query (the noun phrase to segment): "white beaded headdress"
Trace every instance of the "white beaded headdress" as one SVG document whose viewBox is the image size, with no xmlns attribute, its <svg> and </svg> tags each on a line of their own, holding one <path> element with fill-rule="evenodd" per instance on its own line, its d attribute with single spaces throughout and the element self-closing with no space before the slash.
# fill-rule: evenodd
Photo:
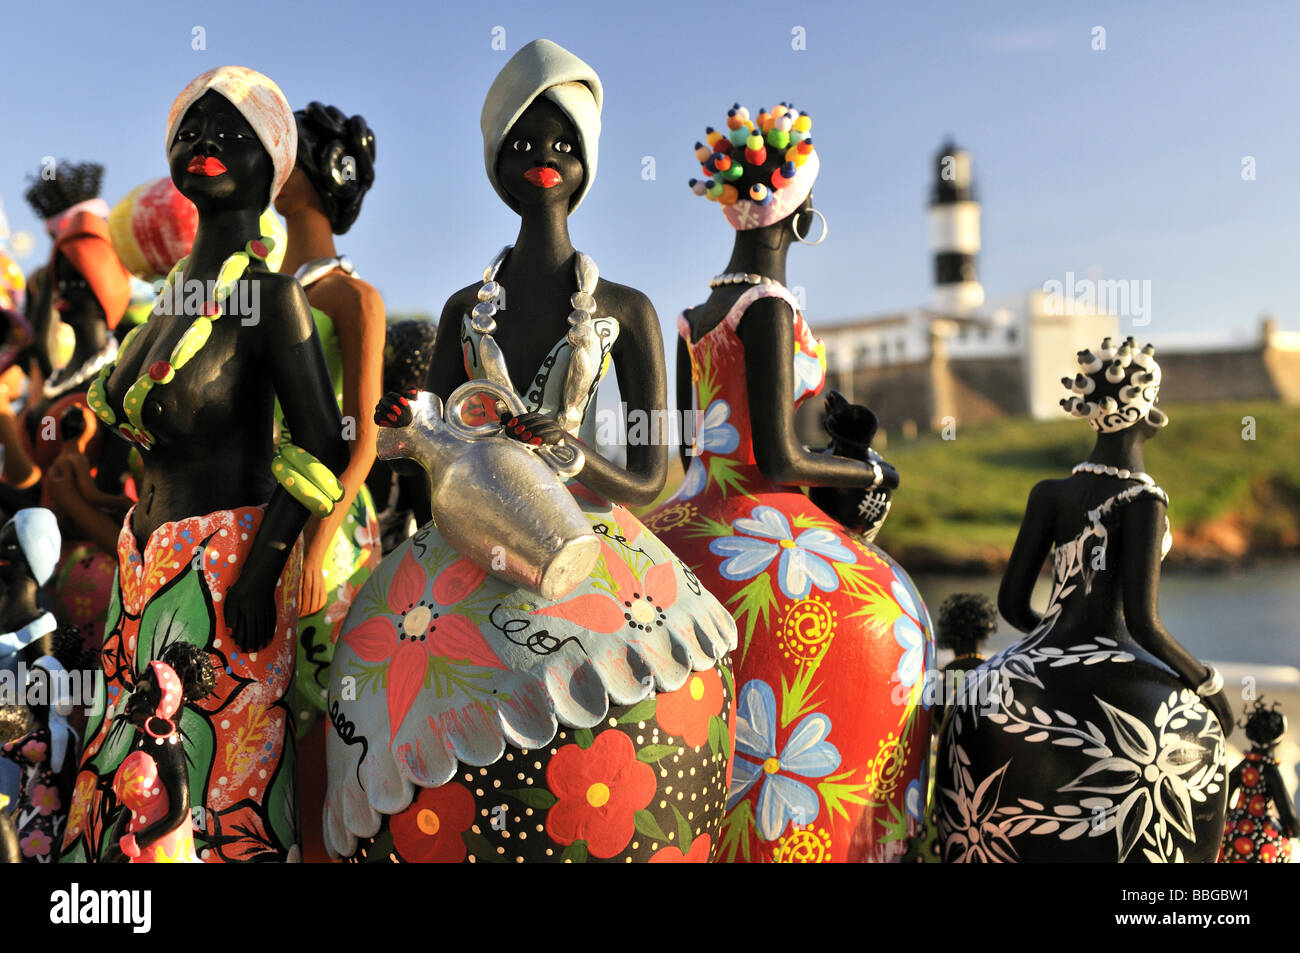
<svg viewBox="0 0 1300 953">
<path fill-rule="evenodd" d="M 1077 359 L 1080 370 L 1074 378 L 1062 377 L 1062 383 L 1073 395 L 1060 401 L 1063 409 L 1075 416 L 1087 418 L 1093 429 L 1101 433 L 1111 433 L 1126 429 L 1144 418 L 1157 428 L 1168 424 L 1168 417 L 1155 406 L 1159 391 L 1161 370 L 1154 358 L 1155 348 L 1150 344 L 1139 350 L 1135 339 L 1130 337 L 1116 348 L 1108 336 L 1103 341 L 1096 355 L 1089 349 L 1078 352 Z M 1090 399 L 1104 381 L 1110 385 L 1120 385 L 1115 395 Z"/>
</svg>

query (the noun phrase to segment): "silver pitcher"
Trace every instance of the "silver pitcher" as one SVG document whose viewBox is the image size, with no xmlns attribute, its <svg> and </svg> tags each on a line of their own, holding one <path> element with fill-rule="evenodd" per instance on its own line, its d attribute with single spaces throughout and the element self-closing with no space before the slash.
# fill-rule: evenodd
<svg viewBox="0 0 1300 953">
<path fill-rule="evenodd" d="M 535 447 L 506 437 L 499 422 L 465 425 L 461 413 L 470 397 L 485 393 L 506 405 L 516 416 L 528 410 L 516 393 L 489 380 L 473 380 L 451 393 L 445 411 L 439 397 L 423 390 L 411 404 L 414 419 L 405 427 L 380 427 L 376 455 L 381 459 L 409 458 L 421 464 L 429 475 L 433 518 L 437 531 L 461 554 L 485 570 L 552 601 L 564 597 L 589 576 L 600 553 L 600 542 L 563 481 L 580 473 L 585 461 L 581 448 L 565 444 Z"/>
</svg>

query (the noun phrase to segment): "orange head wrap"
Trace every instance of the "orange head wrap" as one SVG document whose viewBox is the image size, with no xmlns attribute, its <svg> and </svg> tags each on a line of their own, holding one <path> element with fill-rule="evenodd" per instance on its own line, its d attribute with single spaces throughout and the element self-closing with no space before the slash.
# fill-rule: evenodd
<svg viewBox="0 0 1300 953">
<path fill-rule="evenodd" d="M 131 296 L 130 278 L 113 247 L 107 222 L 99 216 L 89 212 L 79 212 L 67 221 L 55 239 L 50 267 L 51 281 L 58 256 L 63 255 L 87 281 L 105 313 L 109 330 L 115 328 L 125 312 Z"/>
</svg>

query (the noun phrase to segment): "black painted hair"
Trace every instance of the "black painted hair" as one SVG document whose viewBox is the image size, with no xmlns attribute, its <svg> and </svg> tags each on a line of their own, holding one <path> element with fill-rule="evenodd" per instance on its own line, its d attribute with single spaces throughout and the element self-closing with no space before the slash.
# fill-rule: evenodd
<svg viewBox="0 0 1300 953">
<path fill-rule="evenodd" d="M 392 322 L 387 326 L 383 365 L 383 386 L 385 392 L 393 391 L 404 392 L 411 388 L 422 388 L 431 362 L 438 324 L 431 320 L 412 319 Z"/>
<path fill-rule="evenodd" d="M 1274 702 L 1267 706 L 1262 696 L 1256 700 L 1253 708 L 1247 711 L 1243 727 L 1248 739 L 1256 745 L 1262 747 L 1270 747 L 1280 740 L 1286 729 L 1286 718 L 1279 709 L 1280 702 Z"/>
<path fill-rule="evenodd" d="M 80 629 L 76 626 L 68 625 L 57 628 L 52 635 L 52 646 L 50 654 L 54 656 L 67 671 L 94 669 L 99 666 L 101 651 L 87 646 Z"/>
<path fill-rule="evenodd" d="M 64 211 L 73 205 L 99 196 L 104 167 L 96 162 L 76 163 L 61 161 L 54 165 L 54 178 L 29 175 L 30 185 L 24 196 L 36 216 L 42 219 L 47 219 Z"/>
<path fill-rule="evenodd" d="M 348 231 L 358 216 L 364 195 L 374 183 L 375 135 L 361 115 L 349 117 L 335 107 L 312 101 L 306 109 L 295 111 L 298 134 L 297 164 L 305 172 L 321 200 L 334 233 L 342 235 Z"/>
<path fill-rule="evenodd" d="M 989 597 L 976 593 L 959 593 L 948 597 L 940 607 L 936 633 L 938 647 L 950 649 L 959 655 L 972 654 L 998 629 L 998 614 L 996 606 Z"/>
<path fill-rule="evenodd" d="M 169 646 L 164 653 L 161 660 L 170 666 L 176 673 L 181 682 L 185 702 L 192 702 L 206 697 L 215 690 L 217 681 L 215 670 L 208 652 L 187 642 L 179 641 Z"/>
</svg>

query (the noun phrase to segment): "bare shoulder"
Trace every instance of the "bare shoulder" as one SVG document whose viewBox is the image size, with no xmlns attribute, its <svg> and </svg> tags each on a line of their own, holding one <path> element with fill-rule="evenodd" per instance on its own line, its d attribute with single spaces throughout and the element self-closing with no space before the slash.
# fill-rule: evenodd
<svg viewBox="0 0 1300 953">
<path fill-rule="evenodd" d="M 1029 494 L 1027 508 L 1031 510 L 1040 510 L 1055 509 L 1059 500 L 1062 487 L 1067 480 L 1054 478 L 1041 481 L 1033 486 Z"/>
<path fill-rule="evenodd" d="M 656 310 L 648 297 L 637 289 L 601 278 L 596 289 L 596 298 L 600 314 L 611 314 L 619 320 L 620 324 L 634 326 L 641 325 L 658 327 L 658 318 Z"/>
<path fill-rule="evenodd" d="M 447 300 L 444 305 L 442 314 L 445 319 L 449 315 L 462 316 L 471 312 L 474 306 L 478 301 L 478 292 L 482 285 L 482 281 L 466 286 L 453 293 Z"/>
<path fill-rule="evenodd" d="M 314 305 L 322 309 L 337 322 L 358 322 L 363 329 L 383 328 L 385 319 L 385 306 L 381 295 L 373 286 L 361 279 L 337 271 L 321 279 L 311 287 L 309 295 Z"/>
</svg>

